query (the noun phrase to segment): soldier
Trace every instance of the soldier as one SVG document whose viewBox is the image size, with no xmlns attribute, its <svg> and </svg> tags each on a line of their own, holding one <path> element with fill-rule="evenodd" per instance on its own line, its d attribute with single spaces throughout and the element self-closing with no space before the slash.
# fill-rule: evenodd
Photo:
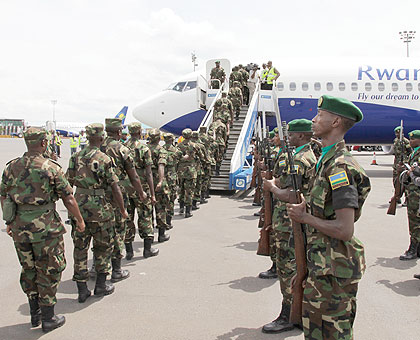
<svg viewBox="0 0 420 340">
<path fill-rule="evenodd" d="M 123 145 L 124 144 L 128 141 L 128 133 L 125 129 L 124 131 L 123 129 L 120 141 Z"/>
<path fill-rule="evenodd" d="M 420 189 L 418 185 L 420 172 L 419 163 L 420 165 L 420 130 L 414 130 L 409 133 L 410 141 L 410 145 L 413 150 L 409 157 L 408 163 L 412 168 L 404 175 L 404 183 L 406 184 L 407 202 L 407 210 L 409 226 L 410 242 L 409 248 L 404 254 L 400 256 L 400 260 L 413 260 L 420 256 L 420 200 Z M 398 169 L 397 169 L 400 174 L 403 170 L 405 166 L 400 165 Z"/>
<path fill-rule="evenodd" d="M 229 78 L 229 87 L 232 88 L 235 81 L 237 81 L 241 82 L 242 78 L 241 73 L 240 75 L 238 66 L 236 66 L 232 68 L 232 71 Z"/>
<path fill-rule="evenodd" d="M 171 220 L 174 214 L 174 207 L 177 194 L 177 184 L 178 180 L 176 166 L 177 165 L 176 158 L 177 148 L 173 145 L 174 139 L 174 135 L 170 133 L 165 133 L 164 136 L 165 143 L 163 147 L 164 147 L 167 152 L 168 157 L 166 167 L 166 179 L 168 184 L 169 192 L 166 220 L 168 227 L 172 228 Z"/>
<path fill-rule="evenodd" d="M 280 282 L 280 288 L 283 298 L 281 312 L 277 319 L 268 324 L 264 325 L 262 331 L 266 333 L 277 333 L 290 330 L 295 327 L 289 320 L 292 301 L 291 281 L 296 272 L 294 247 L 290 243 L 290 238 L 292 234 L 292 226 L 286 210 L 286 203 L 289 202 L 289 193 L 292 188 L 292 180 L 289 174 L 290 172 L 285 152 L 279 157 L 276 166 L 281 175 L 271 181 L 264 180 L 264 190 L 268 189 L 272 192 L 278 200 L 273 213 L 273 223 L 274 237 L 276 244 L 276 263 L 277 271 Z M 297 172 L 299 189 L 309 202 L 310 187 L 310 183 L 314 175 L 317 160 L 312 150 L 310 145 L 312 134 L 311 128 L 312 122 L 305 119 L 296 119 L 288 123 L 288 128 L 290 139 L 290 145 L 296 148 L 294 154 L 294 161 Z"/>
<path fill-rule="evenodd" d="M 0 197 L 3 210 L 3 218 L 6 222 L 8 235 L 12 237 L 19 260 L 22 267 L 20 282 L 23 291 L 28 296 L 32 326 L 37 327 L 42 322 L 42 331 L 48 332 L 65 324 L 65 318 L 54 314 L 54 307 L 57 301 L 56 296 L 57 289 L 61 279 L 61 275 L 66 266 L 63 235 L 66 232 L 58 213 L 55 208 L 55 202 L 61 198 L 66 208 L 75 218 L 79 232 L 84 232 L 85 225 L 70 186 L 59 164 L 42 156 L 48 145 L 46 131 L 36 128 L 29 128 L 24 133 L 25 142 L 28 150 L 23 156 L 8 162 L 2 176 L 2 180 L 0 188 Z"/>
<path fill-rule="evenodd" d="M 309 202 L 304 199 L 301 204 L 287 204 L 287 213 L 292 220 L 306 224 L 305 231 L 307 243 L 306 248 L 308 273 L 304 288 L 302 319 L 305 339 L 327 339 L 334 337 L 338 339 L 353 339 L 353 325 L 356 314 L 356 298 L 359 282 L 366 267 L 363 244 L 353 236 L 355 223 L 360 217 L 362 207 L 371 189 L 369 179 L 363 169 L 346 148 L 343 138 L 347 131 L 356 123 L 363 119 L 363 114 L 354 104 L 345 99 L 324 95 L 318 101 L 318 114 L 312 119 L 314 136 L 321 138 L 323 146 L 322 154 L 317 164 Z M 311 209 L 307 213 L 307 203 Z"/>
<path fill-rule="evenodd" d="M 232 120 L 228 107 L 228 105 L 224 103 L 225 104 L 222 104 L 218 110 L 214 112 L 213 120 L 215 120 L 219 119 L 226 125 L 227 129 L 227 136 L 229 136 L 230 128 L 230 127 L 232 124 Z"/>
<path fill-rule="evenodd" d="M 210 73 L 210 77 L 212 80 L 214 79 L 219 80 L 219 81 L 211 81 L 211 88 L 214 89 L 219 89 L 220 87 L 224 82 L 226 78 L 226 75 L 224 70 L 220 65 L 220 61 L 218 60 L 214 62 L 216 66 L 212 69 Z"/>
<path fill-rule="evenodd" d="M 216 176 L 220 176 L 220 167 L 223 159 L 226 146 L 227 136 L 227 128 L 226 126 L 219 118 L 210 125 L 209 130 L 209 134 L 214 134 L 215 138 L 215 142 L 216 142 L 218 146 L 216 164 L 216 168 L 215 172 Z"/>
<path fill-rule="evenodd" d="M 222 93 L 222 97 L 218 99 L 215 103 L 214 108 L 214 112 L 215 112 L 219 111 L 222 105 L 223 104 L 227 104 L 228 109 L 231 117 L 231 127 L 232 125 L 232 124 L 234 116 L 234 108 L 232 102 L 227 96 L 228 95 L 227 92 L 223 91 Z"/>
<path fill-rule="evenodd" d="M 235 115 L 236 120 L 239 120 L 240 110 L 241 107 L 243 103 L 243 97 L 242 92 L 240 88 L 240 82 L 238 81 L 234 81 L 233 83 L 233 87 L 230 88 L 229 93 L 229 98 L 232 102 L 234 107 Z"/>
<path fill-rule="evenodd" d="M 397 178 L 399 175 L 398 169 L 398 165 L 402 162 L 407 163 L 410 155 L 413 151 L 410 145 L 410 141 L 405 137 L 401 126 L 399 126 L 394 129 L 394 132 L 396 137 L 394 140 L 394 152 L 393 175 L 393 185 L 395 189 L 397 182 Z M 402 135 L 402 144 L 400 141 L 400 132 Z M 398 203 L 401 203 L 401 200 L 399 198 Z"/>
<path fill-rule="evenodd" d="M 125 237 L 126 259 L 131 260 L 134 255 L 132 243 L 134 241 L 136 230 L 134 222 L 135 211 L 137 208 L 138 222 L 138 229 L 140 237 L 144 240 L 143 256 L 147 258 L 158 255 L 159 250 L 151 247 L 154 239 L 153 218 L 153 207 L 156 203 L 153 180 L 152 167 L 153 163 L 151 153 L 147 145 L 143 144 L 140 140 L 142 128 L 141 124 L 134 122 L 129 125 L 130 138 L 125 145 L 130 149 L 132 158 L 133 158 L 136 170 L 142 184 L 143 189 L 147 196 L 144 201 L 140 200 L 137 194 L 133 188 L 128 187 L 128 205 L 127 209 L 129 216 L 127 223 L 127 231 Z"/>
<path fill-rule="evenodd" d="M 118 184 L 118 178 L 115 174 L 111 158 L 106 155 L 99 149 L 104 139 L 104 129 L 103 124 L 96 123 L 85 126 L 89 144 L 81 151 L 71 156 L 67 173 L 67 177 L 71 186 L 76 186 L 75 197 L 86 225 L 84 232 L 78 232 L 75 219 L 71 219 L 72 228 L 74 268 L 73 280 L 76 281 L 79 295 L 77 300 L 82 304 L 91 294 L 87 287 L 89 277 L 87 265 L 88 251 L 91 239 L 93 239 L 93 249 L 95 268 L 97 276 L 94 294 L 98 296 L 110 295 L 114 290 L 114 286 L 106 283 L 106 278 L 111 269 L 111 257 L 113 249 L 114 228 L 114 214 L 112 206 L 105 198 L 105 192 L 110 186 L 122 217 L 127 218 L 127 213 L 124 207 L 124 200 Z"/>
<path fill-rule="evenodd" d="M 126 205 L 128 200 L 127 192 L 127 188 L 133 186 L 137 193 L 140 200 L 144 201 L 146 197 L 135 168 L 134 162 L 129 149 L 120 142 L 122 127 L 122 121 L 118 118 L 107 118 L 105 121 L 105 128 L 107 133 L 107 137 L 101 146 L 101 151 L 107 154 L 113 161 L 115 168 L 115 173 L 119 180 L 119 184 L 124 200 Z M 115 202 L 112 191 L 108 189 L 106 193 L 107 199 L 113 205 L 115 218 L 114 230 L 115 228 L 114 247 L 111 259 L 112 269 L 111 282 L 117 282 L 128 278 L 130 274 L 128 270 L 121 270 L 121 260 L 123 256 L 124 245 L 126 230 L 126 221 Z"/>
<path fill-rule="evenodd" d="M 205 144 L 204 146 L 199 140 L 199 135 L 198 131 L 193 131 L 192 136 L 192 140 L 198 148 L 199 160 L 199 167 L 197 167 L 197 179 L 194 194 L 192 210 L 197 210 L 197 203 L 203 204 L 207 203 L 203 189 L 203 184 L 205 179 L 205 175 L 206 169 L 208 169 L 210 165 L 211 161 L 208 154 Z"/>
<path fill-rule="evenodd" d="M 197 176 L 197 165 L 198 159 L 197 152 L 197 148 L 191 140 L 192 136 L 192 130 L 188 128 L 182 131 L 182 136 L 185 138 L 182 142 L 178 144 L 178 150 L 177 154 L 178 164 L 179 191 L 180 213 L 183 214 L 185 205 L 185 218 L 191 217 L 192 200 Z"/>
<path fill-rule="evenodd" d="M 202 204 L 207 202 L 206 198 L 210 198 L 209 191 L 211 180 L 211 173 L 212 165 L 215 164 L 214 156 L 213 155 L 214 149 L 211 144 L 215 144 L 211 137 L 207 135 L 207 129 L 204 125 L 199 128 L 199 135 L 198 142 L 205 147 L 204 148 L 208 160 L 205 164 L 203 170 L 203 174 L 201 191 L 202 193 L 200 203 Z"/>
<path fill-rule="evenodd" d="M 249 100 L 249 93 L 248 82 L 249 74 L 243 66 L 242 64 L 239 64 L 239 71 L 241 75 L 241 86 L 243 94 L 244 99 L 244 103 L 246 103 L 247 104 Z"/>
<path fill-rule="evenodd" d="M 155 212 L 157 227 L 159 231 L 158 242 L 164 242 L 169 240 L 171 237 L 164 232 L 170 228 L 166 220 L 166 208 L 168 204 L 169 196 L 169 188 L 166 179 L 166 173 L 165 169 L 167 164 L 168 154 L 165 149 L 160 145 L 159 145 L 161 133 L 158 129 L 152 129 L 149 133 L 149 143 L 148 145 L 151 152 L 153 162 L 152 167 L 153 181 L 155 185 L 155 193 L 156 197 Z"/>
</svg>

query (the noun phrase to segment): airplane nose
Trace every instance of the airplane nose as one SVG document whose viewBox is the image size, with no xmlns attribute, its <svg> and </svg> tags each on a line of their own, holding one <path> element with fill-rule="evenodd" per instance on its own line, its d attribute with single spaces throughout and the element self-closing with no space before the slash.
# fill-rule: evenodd
<svg viewBox="0 0 420 340">
<path fill-rule="evenodd" d="M 142 123 L 146 124 L 157 129 L 158 125 L 157 116 L 160 101 L 162 101 L 162 94 L 159 94 L 142 102 L 136 106 L 133 110 L 133 116 Z"/>
</svg>

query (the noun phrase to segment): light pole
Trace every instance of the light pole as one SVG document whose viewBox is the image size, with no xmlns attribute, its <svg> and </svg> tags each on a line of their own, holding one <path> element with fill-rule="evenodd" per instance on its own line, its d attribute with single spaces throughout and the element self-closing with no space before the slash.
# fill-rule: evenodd
<svg viewBox="0 0 420 340">
<path fill-rule="evenodd" d="M 55 110 L 55 106 L 57 102 L 57 100 L 55 99 L 53 100 L 51 100 L 51 102 L 53 106 L 53 116 L 54 132 L 56 129 L 56 125 Z"/>
<path fill-rule="evenodd" d="M 400 39 L 404 41 L 403 42 L 407 44 L 407 57 L 409 57 L 409 44 L 414 38 L 415 40 L 415 35 L 416 31 L 401 31 L 399 32 L 400 36 Z"/>
<path fill-rule="evenodd" d="M 193 65 L 194 73 L 195 71 L 196 66 L 198 66 L 198 64 L 196 64 L 196 60 L 197 58 L 195 52 L 195 51 L 191 53 Z"/>
</svg>

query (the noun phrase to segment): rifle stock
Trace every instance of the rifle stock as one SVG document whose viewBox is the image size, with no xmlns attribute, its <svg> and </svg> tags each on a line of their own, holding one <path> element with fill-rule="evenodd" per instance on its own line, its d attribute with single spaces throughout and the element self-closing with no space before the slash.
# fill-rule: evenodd
<svg viewBox="0 0 420 340">
<path fill-rule="evenodd" d="M 395 181 L 395 190 L 394 195 L 391 199 L 391 201 L 388 209 L 387 212 L 388 215 L 395 215 L 396 213 L 396 209 L 398 200 L 400 199 L 403 193 L 403 189 L 400 180 L 400 175 L 398 174 Z"/>
</svg>

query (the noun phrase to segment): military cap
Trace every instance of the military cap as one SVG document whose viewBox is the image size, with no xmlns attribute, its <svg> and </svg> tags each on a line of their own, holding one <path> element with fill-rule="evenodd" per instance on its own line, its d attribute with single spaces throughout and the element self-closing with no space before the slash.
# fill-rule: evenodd
<svg viewBox="0 0 420 340">
<path fill-rule="evenodd" d="M 128 131 L 124 130 L 122 131 L 122 135 L 128 135 Z"/>
<path fill-rule="evenodd" d="M 291 132 L 312 132 L 312 123 L 310 120 L 304 119 L 297 119 L 290 121 L 288 124 L 288 131 Z"/>
<path fill-rule="evenodd" d="M 151 130 L 148 133 L 149 137 L 153 139 L 160 138 L 160 136 L 161 134 L 159 129 L 155 128 Z"/>
<path fill-rule="evenodd" d="M 107 130 L 119 130 L 123 128 L 122 121 L 121 119 L 117 118 L 106 118 L 105 121 L 105 126 Z"/>
<path fill-rule="evenodd" d="M 216 60 L 215 63 L 220 63 L 220 60 Z"/>
<path fill-rule="evenodd" d="M 319 98 L 318 103 L 318 108 L 343 117 L 347 118 L 356 122 L 363 120 L 363 114 L 359 108 L 350 101 L 346 99 L 342 98 L 335 97 L 324 95 Z"/>
<path fill-rule="evenodd" d="M 99 123 L 94 123 L 90 124 L 85 127 L 87 135 L 90 136 L 103 136 L 104 134 L 104 128 L 103 124 Z"/>
<path fill-rule="evenodd" d="M 275 128 L 271 131 L 269 133 L 269 138 L 274 138 L 275 136 L 278 132 L 278 128 L 277 127 Z"/>
<path fill-rule="evenodd" d="M 409 137 L 412 139 L 420 139 L 420 130 L 414 130 L 409 133 Z"/>
<path fill-rule="evenodd" d="M 400 131 L 401 130 L 401 126 L 397 126 L 394 130 L 394 132 Z"/>
<path fill-rule="evenodd" d="M 184 129 L 182 132 L 182 136 L 187 139 L 187 138 L 191 138 L 192 136 L 192 130 L 188 128 Z"/>
<path fill-rule="evenodd" d="M 206 133 L 207 132 L 207 128 L 204 126 L 200 126 L 199 128 L 199 132 L 202 133 Z"/>
<path fill-rule="evenodd" d="M 33 127 L 29 127 L 24 133 L 24 138 L 26 143 L 29 144 L 35 144 L 42 141 L 42 140 L 47 139 L 47 134 L 46 130 L 38 128 Z"/>
<path fill-rule="evenodd" d="M 128 129 L 130 133 L 136 133 L 141 132 L 142 128 L 142 125 L 141 124 L 137 122 L 134 122 L 128 125 Z"/>
<path fill-rule="evenodd" d="M 240 85 L 240 82 L 239 81 L 235 81 L 234 80 L 233 85 Z"/>
<path fill-rule="evenodd" d="M 164 133 L 163 136 L 164 139 L 167 140 L 174 140 L 174 135 L 171 133 Z"/>
<path fill-rule="evenodd" d="M 198 139 L 199 135 L 198 131 L 192 131 L 192 138 L 196 139 L 197 137 Z"/>
</svg>

